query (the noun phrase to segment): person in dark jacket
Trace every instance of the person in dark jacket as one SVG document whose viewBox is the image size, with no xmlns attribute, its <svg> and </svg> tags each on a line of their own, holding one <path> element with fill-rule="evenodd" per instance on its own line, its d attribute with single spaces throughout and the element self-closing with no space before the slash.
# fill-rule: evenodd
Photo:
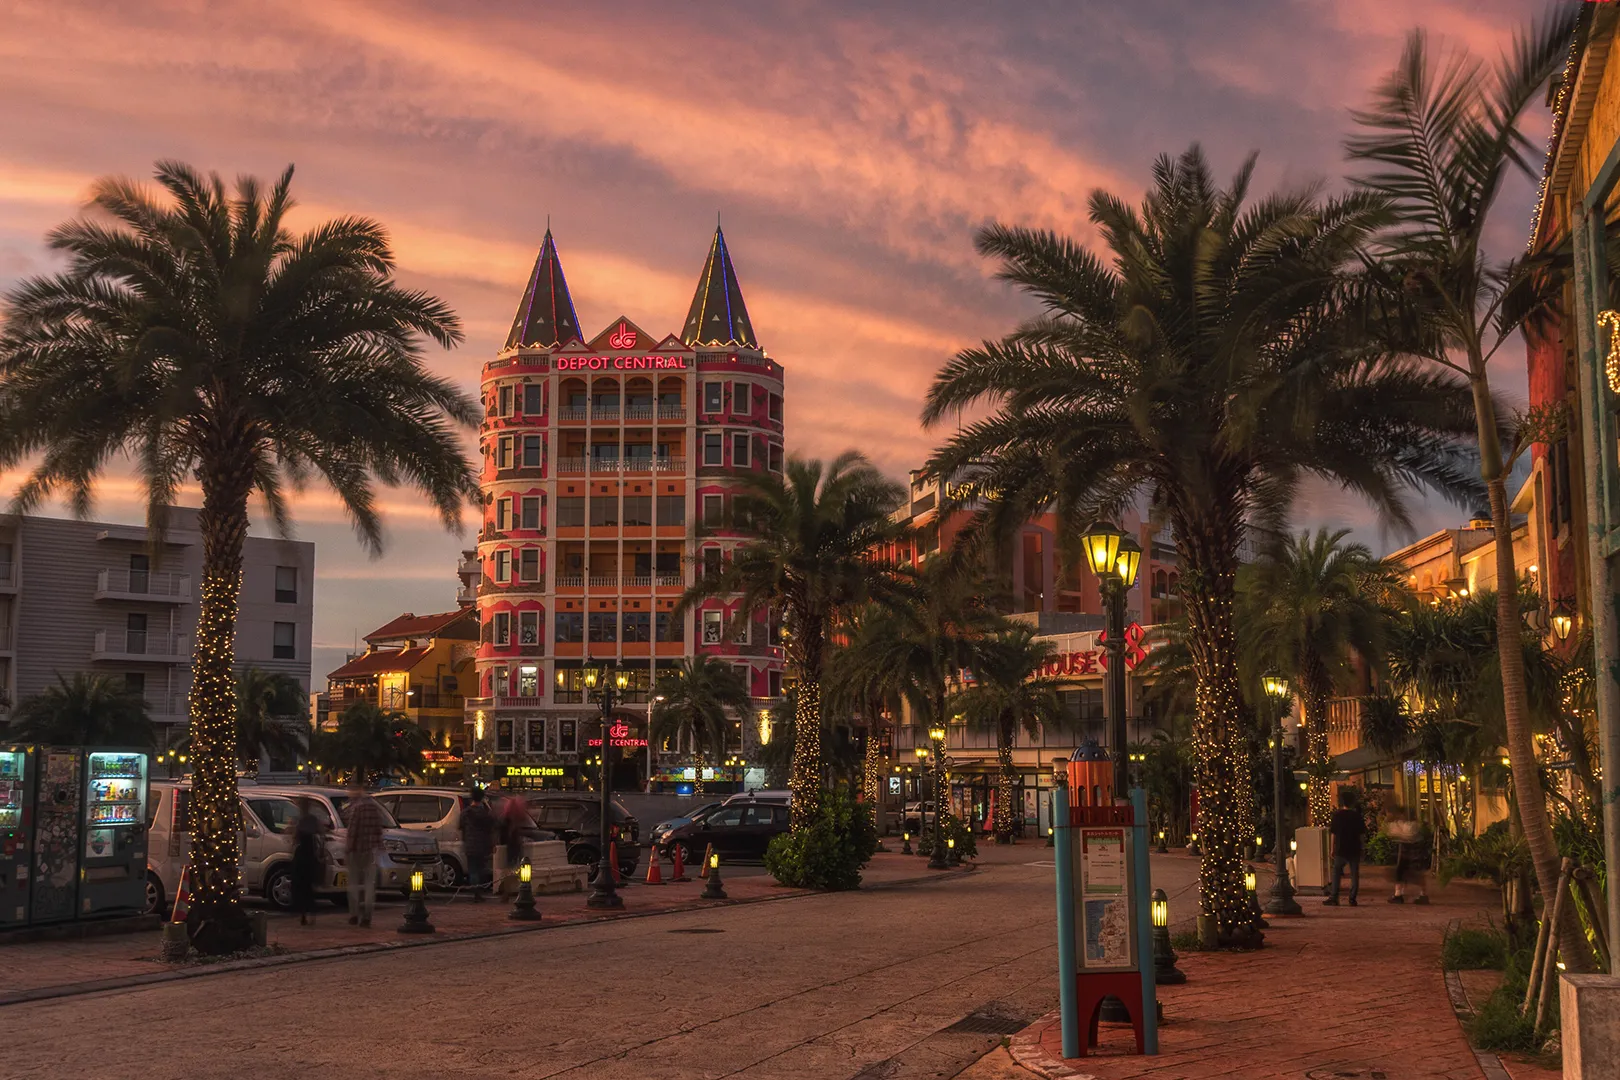
<svg viewBox="0 0 1620 1080">
<path fill-rule="evenodd" d="M 517 795 L 510 795 L 506 799 L 502 808 L 500 825 L 502 842 L 504 849 L 504 863 L 507 873 L 516 874 L 523 859 L 525 843 L 534 827 L 526 808 L 524 799 Z"/>
<path fill-rule="evenodd" d="M 315 812 L 313 800 L 303 796 L 298 801 L 298 816 L 294 829 L 294 844 L 292 870 L 292 907 L 300 913 L 300 926 L 313 923 L 316 886 L 323 876 L 323 864 L 326 858 L 325 841 L 326 827 Z"/>
<path fill-rule="evenodd" d="M 467 861 L 468 880 L 475 901 L 482 901 L 490 884 L 495 832 L 495 820 L 486 802 L 482 788 L 475 788 L 461 814 L 460 828 Z"/>
<path fill-rule="evenodd" d="M 1338 906 L 1343 871 L 1348 866 L 1350 873 L 1349 906 L 1357 906 L 1359 889 L 1359 871 L 1363 850 L 1365 824 L 1359 809 L 1354 807 L 1354 792 L 1346 787 L 1339 792 L 1339 808 L 1333 813 L 1329 828 L 1332 845 L 1332 890 L 1324 904 Z"/>
</svg>

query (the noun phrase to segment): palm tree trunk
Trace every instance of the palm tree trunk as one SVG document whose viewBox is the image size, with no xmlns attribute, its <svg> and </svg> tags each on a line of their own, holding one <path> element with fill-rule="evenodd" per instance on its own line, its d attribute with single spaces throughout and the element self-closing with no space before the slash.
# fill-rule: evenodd
<svg viewBox="0 0 1620 1080">
<path fill-rule="evenodd" d="M 1302 659 L 1300 677 L 1306 736 L 1306 760 L 1308 772 L 1308 805 L 1310 825 L 1326 829 L 1330 824 L 1332 811 L 1328 773 L 1330 750 L 1327 726 L 1331 681 L 1321 658 L 1314 652 L 1308 652 Z"/>
<path fill-rule="evenodd" d="M 866 803 L 870 807 L 874 822 L 881 829 L 880 813 L 882 794 L 883 760 L 880 745 L 878 726 L 869 715 L 867 726 L 863 762 L 863 790 Z"/>
<path fill-rule="evenodd" d="M 1242 750 L 1241 697 L 1233 616 L 1236 538 L 1212 528 L 1177 527 L 1176 540 L 1187 554 L 1187 569 L 1180 580 L 1189 626 L 1188 640 L 1196 679 L 1195 741 L 1200 804 L 1199 820 L 1195 823 L 1202 851 L 1200 870 L 1200 911 L 1221 941 L 1246 941 L 1249 920 L 1242 851 L 1245 835 L 1251 831 L 1245 817 L 1249 783 Z"/>
<path fill-rule="evenodd" d="M 997 844 L 1009 844 L 1013 843 L 1012 805 L 1016 782 L 1013 760 L 1014 723 L 1010 715 L 1002 718 L 998 728 L 998 760 L 999 766 L 997 802 L 994 814 L 994 824 L 995 840 Z"/>
<path fill-rule="evenodd" d="M 232 666 L 252 472 L 243 455 L 221 454 L 202 475 L 203 500 L 198 522 L 203 548 L 201 598 L 194 649 L 190 715 L 193 777 L 191 875 L 191 903 L 187 927 L 194 946 L 203 954 L 221 954 L 246 947 L 251 939 L 242 903 L 239 878 L 241 815 L 236 773 L 235 681 Z"/>
</svg>

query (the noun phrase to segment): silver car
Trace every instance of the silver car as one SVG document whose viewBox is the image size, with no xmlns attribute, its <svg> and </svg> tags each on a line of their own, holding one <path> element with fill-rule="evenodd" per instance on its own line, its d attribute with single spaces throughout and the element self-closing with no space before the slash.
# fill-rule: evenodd
<svg viewBox="0 0 1620 1080">
<path fill-rule="evenodd" d="M 384 849 L 376 862 L 379 888 L 394 888 L 403 893 L 409 893 L 412 871 L 422 871 L 425 884 L 437 883 L 440 873 L 440 850 L 432 835 L 401 829 L 383 807 L 386 824 L 383 834 Z M 296 801 L 302 797 L 312 800 L 317 814 L 332 831 L 335 841 L 330 846 L 336 860 L 333 888 L 347 888 L 347 871 L 343 864 L 343 811 L 350 799 L 347 788 L 295 786 L 257 786 L 243 793 L 251 808 L 255 800 L 278 799 Z M 290 903 L 290 876 L 286 883 L 286 895 Z M 279 902 L 267 887 L 266 893 L 273 902 Z"/>
</svg>

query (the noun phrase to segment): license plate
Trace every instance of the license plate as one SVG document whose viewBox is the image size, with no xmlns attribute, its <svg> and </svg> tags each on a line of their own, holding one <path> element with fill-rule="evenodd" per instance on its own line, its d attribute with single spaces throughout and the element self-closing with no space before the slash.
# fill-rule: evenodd
<svg viewBox="0 0 1620 1080">
<path fill-rule="evenodd" d="M 334 887 L 346 887 L 347 881 L 347 873 L 341 871 L 335 873 L 334 882 Z"/>
</svg>

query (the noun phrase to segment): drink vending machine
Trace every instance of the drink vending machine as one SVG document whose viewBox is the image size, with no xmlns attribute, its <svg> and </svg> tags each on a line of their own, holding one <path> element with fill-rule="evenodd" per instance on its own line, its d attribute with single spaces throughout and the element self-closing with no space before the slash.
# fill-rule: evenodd
<svg viewBox="0 0 1620 1080">
<path fill-rule="evenodd" d="M 85 757 L 85 789 L 79 915 L 139 913 L 146 905 L 145 888 L 147 839 L 148 753 L 132 750 L 89 750 Z"/>
<path fill-rule="evenodd" d="M 28 832 L 34 803 L 35 755 L 33 746 L 0 746 L 0 929 L 14 928 L 29 923 L 31 851 Z"/>
</svg>

